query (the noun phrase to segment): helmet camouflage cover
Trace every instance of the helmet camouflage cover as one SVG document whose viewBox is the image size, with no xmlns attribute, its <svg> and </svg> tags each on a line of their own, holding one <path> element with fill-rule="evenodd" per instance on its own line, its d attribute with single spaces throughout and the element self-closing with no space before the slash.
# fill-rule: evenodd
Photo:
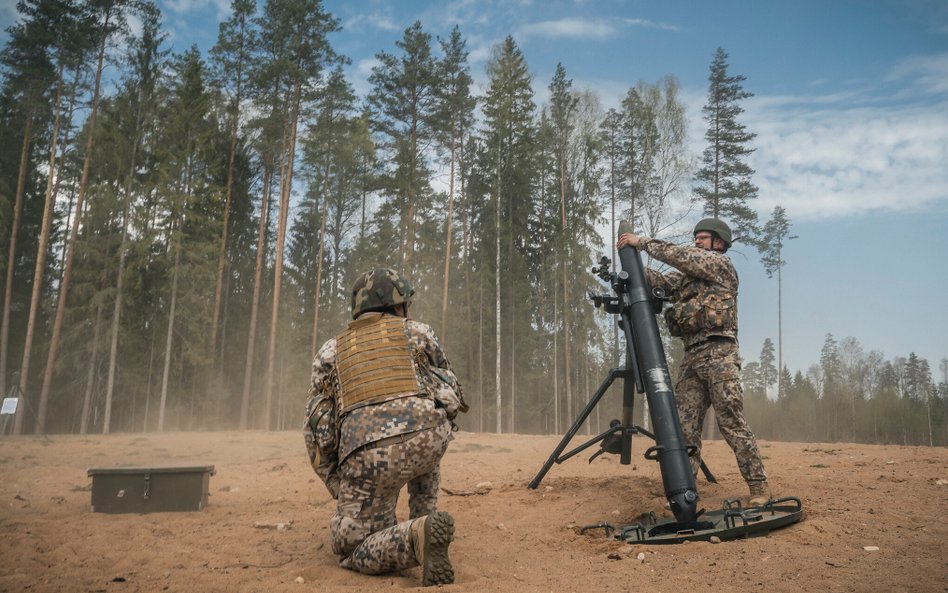
<svg viewBox="0 0 948 593">
<path fill-rule="evenodd" d="M 700 231 L 712 232 L 725 242 L 727 247 L 730 247 L 732 243 L 732 234 L 728 225 L 724 222 L 715 218 L 705 218 L 698 222 L 694 228 L 693 235 L 695 235 Z"/>
<path fill-rule="evenodd" d="M 353 285 L 351 300 L 352 318 L 356 319 L 362 314 L 367 312 L 384 310 L 400 304 L 410 304 L 414 291 L 409 283 L 394 270 L 387 268 L 377 268 L 361 275 Z"/>
</svg>

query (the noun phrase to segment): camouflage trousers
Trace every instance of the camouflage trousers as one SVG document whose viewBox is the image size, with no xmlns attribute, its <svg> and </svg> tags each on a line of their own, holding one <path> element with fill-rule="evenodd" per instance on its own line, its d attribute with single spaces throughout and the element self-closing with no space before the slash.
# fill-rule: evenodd
<svg viewBox="0 0 948 593">
<path fill-rule="evenodd" d="M 686 351 L 675 388 L 678 412 L 685 443 L 698 445 L 698 453 L 690 458 L 694 475 L 700 470 L 701 433 L 705 417 L 709 407 L 713 407 L 720 432 L 734 453 L 742 476 L 747 483 L 767 481 L 767 479 L 756 440 L 743 414 L 743 394 L 739 376 L 741 363 L 737 344 L 732 342 L 711 342 L 702 345 L 691 351 Z"/>
<path fill-rule="evenodd" d="M 401 443 L 387 438 L 380 447 L 370 445 L 355 451 L 344 460 L 339 469 L 340 484 L 336 511 L 330 522 L 333 551 L 341 556 L 340 566 L 366 574 L 381 574 L 418 566 L 410 537 L 410 526 L 414 519 L 426 516 L 436 510 L 440 476 L 440 461 L 452 437 L 450 422 L 446 420 L 436 427 L 408 434 Z M 400 490 L 407 484 L 408 488 L 410 519 L 397 523 L 396 506 Z"/>
</svg>

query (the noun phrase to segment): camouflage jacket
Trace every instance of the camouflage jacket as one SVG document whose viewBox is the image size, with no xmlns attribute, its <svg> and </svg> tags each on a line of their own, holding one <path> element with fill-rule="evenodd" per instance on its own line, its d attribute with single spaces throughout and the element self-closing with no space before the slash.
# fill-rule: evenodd
<svg viewBox="0 0 948 593">
<path fill-rule="evenodd" d="M 335 407 L 339 386 L 336 370 L 336 337 L 323 344 L 313 361 L 310 396 L 306 409 L 307 420 L 304 429 L 304 436 L 312 467 L 335 497 L 338 485 L 337 467 L 357 448 L 385 438 L 433 427 L 443 422 L 453 420 L 459 411 L 467 411 L 462 389 L 447 358 L 430 326 L 413 320 L 407 320 L 407 327 L 413 355 L 418 363 L 419 383 L 425 389 L 415 397 L 404 397 L 353 409 L 340 418 Z M 382 313 L 365 313 L 360 319 L 368 315 L 382 315 Z"/>
<path fill-rule="evenodd" d="M 654 258 L 677 269 L 665 274 L 646 268 L 648 281 L 653 288 L 661 287 L 673 305 L 664 312 L 671 335 L 682 337 L 685 348 L 704 342 L 711 336 L 723 336 L 737 339 L 738 328 L 737 313 L 738 275 L 730 259 L 724 253 L 692 247 L 679 246 L 655 239 L 643 238 L 643 250 Z"/>
</svg>

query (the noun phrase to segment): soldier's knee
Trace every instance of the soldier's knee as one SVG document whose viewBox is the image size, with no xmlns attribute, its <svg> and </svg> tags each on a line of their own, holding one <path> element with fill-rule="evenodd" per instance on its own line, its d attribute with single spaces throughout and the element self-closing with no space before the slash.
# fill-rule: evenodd
<svg viewBox="0 0 948 593">
<path fill-rule="evenodd" d="M 331 546 L 334 553 L 341 556 L 348 556 L 371 534 L 370 531 L 364 523 L 335 513 L 330 522 L 331 542 Z"/>
</svg>

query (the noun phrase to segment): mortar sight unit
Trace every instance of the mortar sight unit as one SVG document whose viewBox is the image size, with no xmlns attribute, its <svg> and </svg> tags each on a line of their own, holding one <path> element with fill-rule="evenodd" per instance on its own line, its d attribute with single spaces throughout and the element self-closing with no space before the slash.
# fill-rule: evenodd
<svg viewBox="0 0 948 593">
<path fill-rule="evenodd" d="M 623 270 L 617 273 L 610 270 L 611 261 L 607 256 L 602 256 L 599 262 L 599 266 L 591 268 L 591 273 L 610 285 L 618 296 L 627 291 L 629 277 L 628 273 Z M 600 294 L 589 291 L 587 296 L 593 303 L 596 308 L 602 308 L 609 314 L 621 315 L 621 297 Z M 651 288 L 651 292 L 653 312 L 657 314 L 661 312 L 667 297 L 661 288 Z"/>
</svg>

